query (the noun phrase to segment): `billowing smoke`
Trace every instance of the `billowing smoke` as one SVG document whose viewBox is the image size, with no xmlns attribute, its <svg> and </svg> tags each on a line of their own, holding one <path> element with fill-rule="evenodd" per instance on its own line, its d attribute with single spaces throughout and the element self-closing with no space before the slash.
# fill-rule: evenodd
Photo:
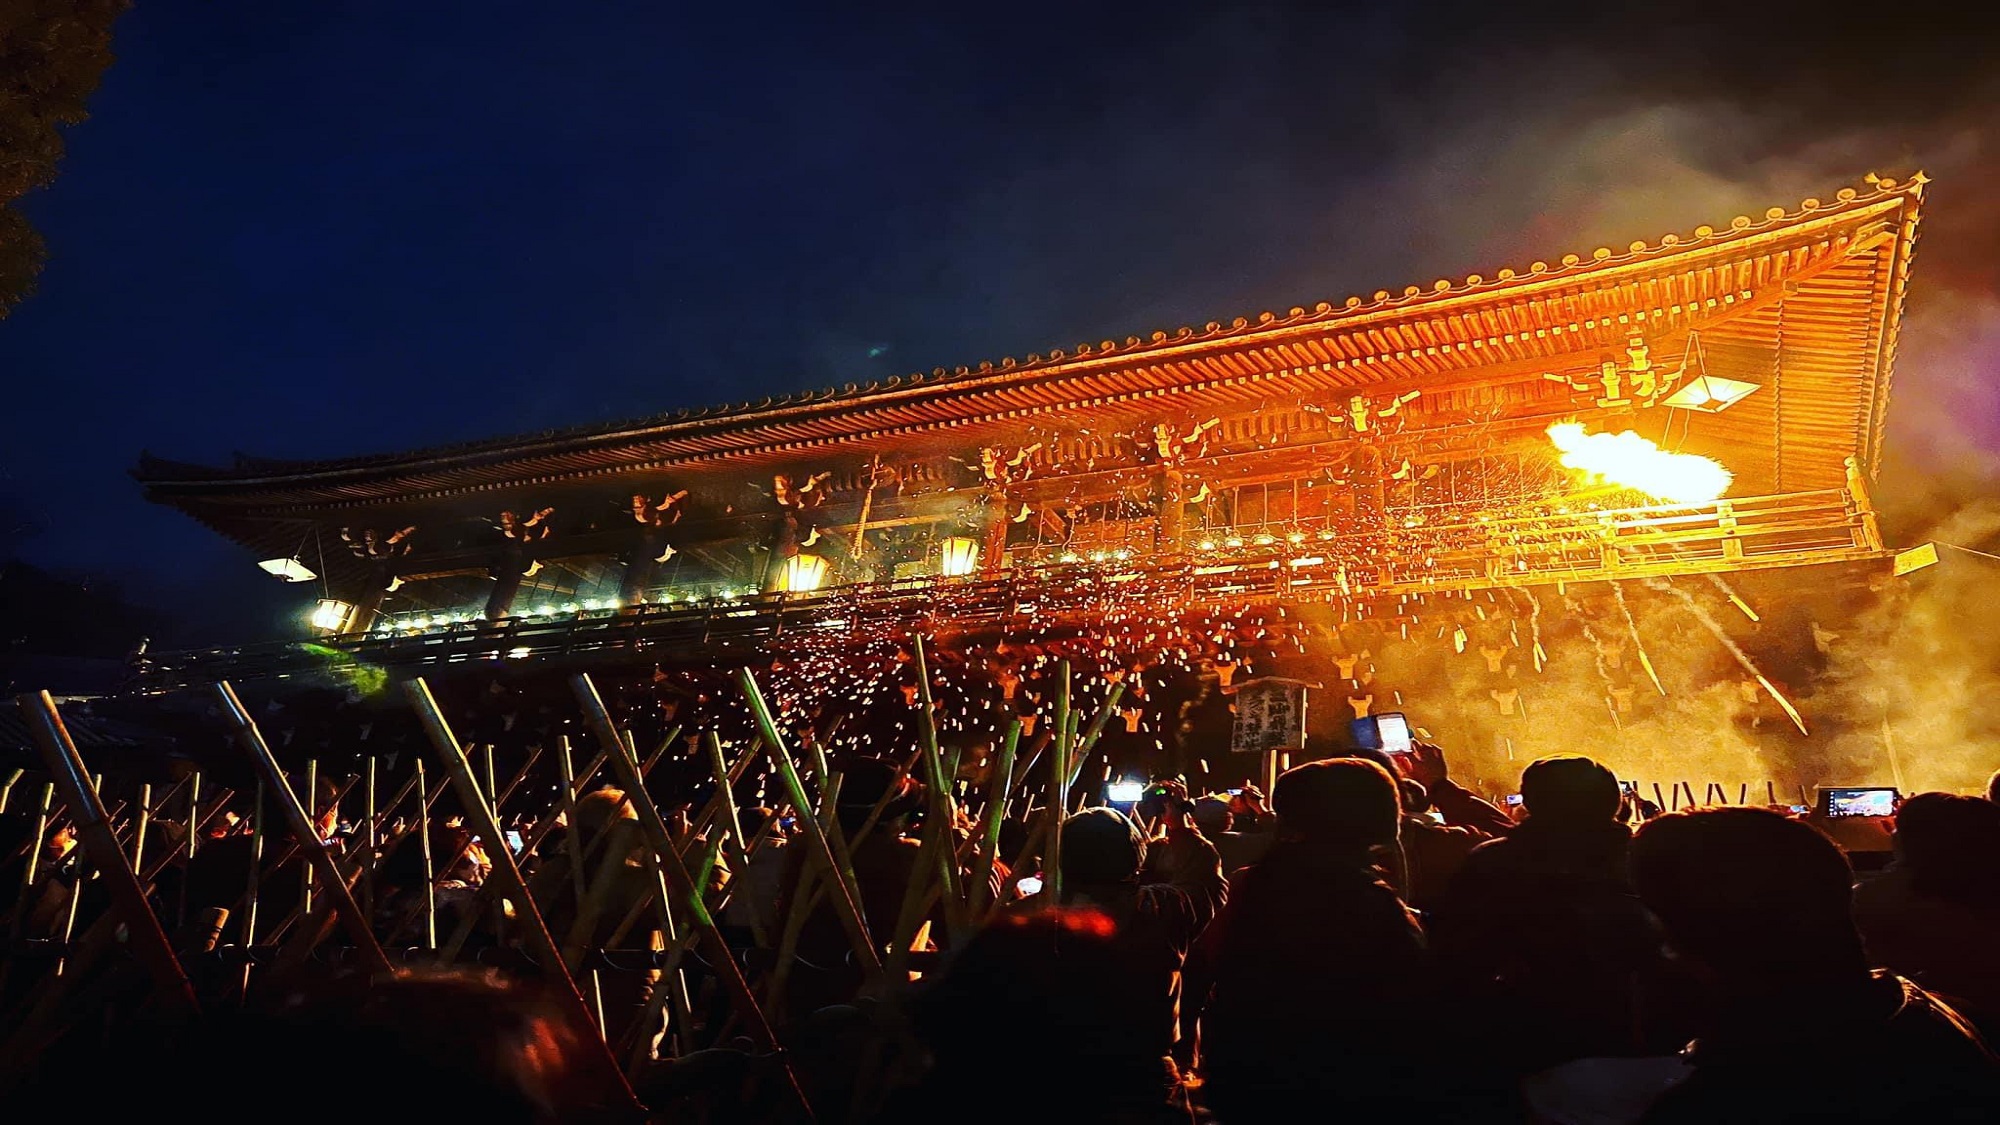
<svg viewBox="0 0 2000 1125">
<path fill-rule="evenodd" d="M 1381 284 L 1419 283 L 1658 236 L 1831 194 L 1872 171 L 1902 179 L 1921 169 L 1932 177 L 1891 393 L 1885 459 L 1873 493 L 1890 545 L 1949 544 L 2000 555 L 2000 301 L 1994 296 L 2000 211 L 1990 199 L 2000 118 L 1980 73 L 1914 75 L 1839 99 L 1832 60 L 1792 73 L 1774 61 L 1774 89 L 1749 98 L 1740 76 L 1716 75 L 1722 57 L 1681 70 L 1690 93 L 1659 72 L 1618 76 L 1599 69 L 1551 83 L 1505 81 L 1566 56 L 1539 46 L 1532 55 L 1474 65 L 1479 104 L 1463 89 L 1444 89 L 1394 110 L 1409 141 L 1396 159 L 1363 169 L 1330 193 L 1346 225 L 1326 240 L 1336 267 L 1298 276 L 1293 289 L 1311 294 L 1327 277 L 1402 262 Z M 1613 591 L 1603 584 L 1463 600 L 1431 599 L 1414 626 L 1370 638 L 1379 681 L 1336 685 L 1335 694 L 1382 696 L 1457 746 L 1469 772 L 1505 789 L 1538 754 L 1590 752 L 1649 790 L 1686 781 L 1701 800 L 1715 783 L 1729 800 L 1800 802 L 1815 784 L 1899 784 L 1907 790 L 1973 788 L 2000 764 L 2000 561 L 1940 545 L 1941 564 L 1900 578 L 1881 565 L 1672 580 Z M 1495 673 L 1481 650 L 1504 650 L 1513 674 Z"/>
<path fill-rule="evenodd" d="M 2000 560 L 1974 553 L 2000 554 L 2000 390 L 2000 303 L 1992 295 L 1930 290 L 1914 295 L 1892 406 L 1888 459 L 1877 493 L 1887 533 L 1895 543 L 1939 543 L 1940 564 L 1898 580 L 1884 581 L 1848 622 L 1847 633 L 1836 642 L 1824 696 L 1849 718 L 1849 728 L 1827 748 L 1831 762 L 1871 765 L 1870 779 L 1915 788 L 1973 788 L 2000 765 Z"/>
<path fill-rule="evenodd" d="M 1544 671 L 1520 670 L 1520 698 L 1511 701 L 1462 671 L 1466 657 L 1406 669 L 1411 706 L 1440 708 L 1432 723 L 1466 740 L 1465 757 L 1502 788 L 1526 760 L 1550 752 L 1591 752 L 1649 790 L 1688 781 L 1700 800 L 1718 783 L 1727 799 L 1798 801 L 1817 784 L 1898 784 L 1907 790 L 1974 788 L 2000 764 L 2000 561 L 1971 552 L 2000 553 L 2000 307 L 1989 288 L 1995 215 L 1984 199 L 1988 122 L 1967 115 L 1833 133 L 1773 157 L 1717 158 L 1718 132 L 1770 136 L 1770 118 L 1727 106 L 1671 106 L 1621 111 L 1559 130 L 1532 123 L 1510 134 L 1480 136 L 1396 172 L 1397 193 L 1447 209 L 1432 183 L 1457 183 L 1465 160 L 1486 165 L 1545 211 L 1535 239 L 1558 227 L 1567 242 L 1525 251 L 1541 256 L 1728 218 L 1830 192 L 1870 168 L 1901 177 L 1922 167 L 1942 185 L 1928 201 L 1894 379 L 1885 462 L 1873 492 L 1890 545 L 1940 544 L 1940 565 L 1895 578 L 1887 565 L 1653 583 L 1615 596 L 1602 584 L 1564 594 L 1541 593 L 1540 613 L 1513 614 L 1521 632 L 1534 625 L 1550 655 Z M 1465 207 L 1436 237 L 1493 247 L 1510 206 Z M 1810 734 L 1797 731 L 1780 698 L 1795 705 Z M 1451 693 L 1421 680 L 1443 674 Z"/>
</svg>

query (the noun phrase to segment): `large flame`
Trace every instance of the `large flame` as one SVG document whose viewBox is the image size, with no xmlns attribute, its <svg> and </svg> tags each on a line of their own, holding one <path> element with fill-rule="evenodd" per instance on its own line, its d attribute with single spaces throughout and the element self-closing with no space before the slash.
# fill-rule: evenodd
<svg viewBox="0 0 2000 1125">
<path fill-rule="evenodd" d="M 1697 455 L 1667 452 L 1633 431 L 1589 434 L 1581 423 L 1569 422 L 1551 425 L 1546 433 L 1560 452 L 1562 465 L 1589 473 L 1605 482 L 1633 489 L 1672 503 L 1703 503 L 1719 499 L 1732 483 L 1732 473 L 1716 461 Z"/>
</svg>

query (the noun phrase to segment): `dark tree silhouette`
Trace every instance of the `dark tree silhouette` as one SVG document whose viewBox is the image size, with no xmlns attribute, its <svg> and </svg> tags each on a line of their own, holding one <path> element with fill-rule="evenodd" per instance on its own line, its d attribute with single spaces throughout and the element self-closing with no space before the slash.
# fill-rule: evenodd
<svg viewBox="0 0 2000 1125">
<path fill-rule="evenodd" d="M 128 6 L 127 0 L 5 0 L 0 3 L 0 111 L 0 318 L 32 291 L 46 254 L 42 239 L 14 205 L 24 194 L 53 182 L 65 145 L 58 127 L 77 124 L 86 118 L 85 104 L 111 61 L 112 24 Z"/>
</svg>

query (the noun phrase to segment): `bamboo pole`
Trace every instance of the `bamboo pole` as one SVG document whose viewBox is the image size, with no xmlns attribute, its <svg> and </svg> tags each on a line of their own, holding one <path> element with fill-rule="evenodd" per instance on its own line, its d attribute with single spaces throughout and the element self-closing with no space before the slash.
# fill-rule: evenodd
<svg viewBox="0 0 2000 1125">
<path fill-rule="evenodd" d="M 860 846 L 874 830 L 890 804 L 897 798 L 901 784 L 918 765 L 921 752 L 920 747 L 897 766 L 890 784 L 876 801 L 847 846 L 851 848 Z M 770 832 L 771 825 L 767 824 L 765 832 L 760 834 L 760 838 Z"/>
<path fill-rule="evenodd" d="M 239 740 L 267 782 L 310 865 L 320 873 L 345 929 L 367 965 L 377 972 L 392 972 L 394 967 L 378 944 L 370 922 L 353 899 L 337 861 L 318 836 L 317 827 L 288 784 L 254 720 L 229 683 L 222 681 L 213 686 L 217 697 L 235 728 Z"/>
<path fill-rule="evenodd" d="M 564 822 L 568 849 L 567 863 L 570 873 L 575 905 L 580 915 L 586 893 L 586 885 L 583 867 L 583 844 L 581 830 L 577 822 L 575 783 L 571 746 L 567 735 L 558 735 L 558 760 L 560 775 L 560 805 Z"/>
<path fill-rule="evenodd" d="M 889 806 L 897 796 L 899 787 L 917 765 L 922 752 L 919 748 L 900 764 L 890 785 L 871 808 L 870 812 L 855 833 L 849 847 L 858 848 L 869 838 Z M 889 958 L 885 963 L 885 980 L 896 980 L 897 959 L 894 944 L 896 934 L 901 933 L 900 920 L 903 913 L 910 909 L 909 898 L 914 892 L 913 887 L 906 887 L 904 911 L 899 911 L 897 928 L 892 931 L 892 945 Z M 825 884 L 819 883 L 812 887 L 806 910 L 808 914 L 818 908 L 828 892 Z M 914 869 L 912 884 L 919 884 L 925 881 L 925 870 L 920 864 Z M 770 837 L 776 818 L 759 836 L 759 840 Z M 795 886 L 793 893 L 795 897 L 803 891 Z M 802 883 L 806 874 L 802 870 L 801 877 Z"/>
<path fill-rule="evenodd" d="M 415 762 L 415 776 L 419 797 L 419 810 L 414 831 L 419 835 L 423 888 L 424 949 L 429 950 L 437 949 L 435 872 L 433 849 L 429 831 L 429 796 L 424 762 L 419 757 Z"/>
<path fill-rule="evenodd" d="M 310 833 L 315 840 L 320 840 L 319 830 L 318 785 L 318 764 L 316 758 L 308 758 L 306 765 L 306 795 L 304 799 L 307 820 L 311 827 Z M 308 863 L 301 874 L 301 895 L 299 910 L 300 914 L 310 914 L 313 900 L 314 882 L 314 866 Z"/>
<path fill-rule="evenodd" d="M 1072 693 L 1072 675 L 1070 662 L 1066 658 L 1059 663 L 1057 705 L 1055 720 L 1056 736 L 1051 747 L 1051 792 L 1047 813 L 1049 828 L 1045 838 L 1044 854 L 1043 891 L 1049 896 L 1045 901 L 1057 904 L 1062 903 L 1061 848 L 1061 827 L 1067 811 L 1070 770 Z"/>
<path fill-rule="evenodd" d="M 123 917 L 133 951 L 171 1005 L 191 1013 L 199 1011 L 194 990 L 107 821 L 97 788 L 86 784 L 86 769 L 51 696 L 44 691 L 16 696 L 34 742 L 77 827 L 81 846 L 104 880 L 114 909 Z M 72 901 L 82 893 L 81 880 Z"/>
<path fill-rule="evenodd" d="M 572 687 L 590 726 L 634 802 L 641 826 L 659 860 L 659 867 L 674 894 L 681 895 L 690 904 L 690 924 L 697 929 L 713 957 L 711 967 L 737 1007 L 738 1016 L 748 1024 L 753 1038 L 760 1046 L 776 1052 L 780 1044 L 742 975 L 734 954 L 717 929 L 678 852 L 674 849 L 669 831 L 645 788 L 636 763 L 623 753 L 623 741 L 589 674 L 579 673 L 571 677 Z M 788 1087 L 809 1120 L 814 1112 L 789 1064 L 779 1056 Z"/>
<path fill-rule="evenodd" d="M 241 943 L 246 951 L 254 946 L 262 865 L 266 835 L 265 802 L 266 784 L 260 777 L 254 790 L 251 823 L 251 855 L 247 874 L 241 935 Z M 246 994 L 250 963 L 246 960 L 244 970 L 244 987 Z"/>
<path fill-rule="evenodd" d="M 297 905 L 285 915 L 278 924 L 267 931 L 267 938 L 274 941 L 280 940 L 297 920 L 309 913 L 302 905 Z M 272 870 L 278 869 L 298 855 L 300 848 L 295 843 L 289 845 L 280 853 L 271 865 Z M 358 781 L 358 777 L 351 777 L 340 789 L 338 795 L 342 796 Z"/>
<path fill-rule="evenodd" d="M 110 952 L 125 944 L 120 934 L 124 926 L 117 911 L 105 911 L 84 930 L 84 935 L 72 943 L 65 938 L 59 975 L 52 975 L 24 1000 L 26 1015 L 15 1013 L 0 1018 L 0 1026 L 15 1029 L 29 1052 L 40 1039 L 40 1032 L 64 1007 L 91 969 L 98 966 Z M 137 874 L 141 886 L 149 888 L 159 871 L 174 860 L 174 853 L 155 858 L 146 870 Z M 11 961 L 0 961 L 0 979 L 4 979 Z M 66 934 L 74 928 L 74 914 L 66 918 Z M 0 1064 L 0 1073 L 6 1073 L 6 1067 Z"/>
<path fill-rule="evenodd" d="M 654 984 L 668 993 L 672 1011 L 670 1042 L 676 1044 L 678 1057 L 692 1054 L 697 1048 L 694 1032 L 692 1007 L 687 996 L 686 980 L 678 958 L 674 958 Z M 646 865 L 656 886 L 650 898 L 656 905 L 661 934 L 670 941 L 693 927 L 679 925 L 673 909 L 672 898 L 659 858 L 648 853 Z M 642 1065 L 652 1037 L 648 1032 L 653 1023 L 650 1006 L 641 1017 L 646 1022 L 629 1029 L 635 1038 L 631 1063 L 635 1067 Z M 706 851 L 706 863 L 696 873 L 693 883 L 697 896 L 691 905 L 693 909 L 706 909 L 700 898 L 707 884 L 718 841 L 711 841 Z"/>
<path fill-rule="evenodd" d="M 190 773 L 187 803 L 186 830 L 184 843 L 186 860 L 191 864 L 197 851 L 197 840 L 200 830 L 197 820 L 201 805 L 201 787 L 202 777 L 199 769 Z M 187 925 L 186 897 L 188 881 L 181 879 L 176 893 L 175 922 L 177 932 Z"/>
<path fill-rule="evenodd" d="M 644 1041 L 639 1038 L 645 1027 L 655 1026 L 672 1001 L 669 989 L 658 989 L 649 1000 L 647 1009 L 621 1036 L 620 1048 L 631 1050 L 628 1065 L 635 1074 L 644 1064 Z M 695 927 L 682 927 L 669 943 L 662 968 L 662 976 L 665 980 L 680 966 L 697 934 Z M 637 915 L 643 911 L 645 904 L 636 904 L 612 939 L 614 946 L 636 922 Z M 766 824 L 750 847 L 753 854 L 759 846 L 773 837 L 774 822 Z M 725 887 L 713 907 L 719 909 L 729 901 L 730 891 Z"/>
<path fill-rule="evenodd" d="M 33 1043 L 41 1037 L 37 1029 L 46 1028 L 50 1019 L 62 1012 L 90 969 L 102 963 L 107 955 L 124 943 L 120 938 L 121 922 L 116 910 L 101 913 L 85 931 L 83 936 L 65 950 L 65 958 L 75 958 L 74 970 L 48 979 L 35 998 L 30 999 L 28 1013 L 10 1022 L 21 1033 L 23 1043 Z M 151 887 L 156 877 L 179 854 L 177 849 L 158 855 L 138 875 L 142 887 Z M 212 949 L 222 923 L 226 921 L 229 911 L 212 907 L 212 914 L 219 916 L 211 927 L 204 946 L 197 941 L 195 948 L 202 953 Z M 208 814 L 196 824 L 202 826 L 222 812 L 232 794 L 225 788 Z M 0 963 L 0 971 L 4 971 L 5 963 Z"/>
<path fill-rule="evenodd" d="M 728 839 L 733 842 L 736 850 L 735 858 L 741 863 L 747 854 L 748 842 L 743 839 L 740 815 L 719 737 L 714 731 L 709 731 L 703 741 L 707 751 L 710 767 L 717 786 L 715 797 L 719 799 Z"/>
<path fill-rule="evenodd" d="M 37 883 L 41 853 L 52 819 L 55 783 L 50 781 L 44 783 L 38 807 L 34 835 L 28 842 L 27 854 L 13 915 L 10 921 L 10 941 L 17 941 L 22 935 L 26 919 L 31 907 L 31 895 Z"/>
<path fill-rule="evenodd" d="M 1048 819 L 1045 815 L 1031 828 L 1025 841 L 1009 867 L 1011 877 L 1000 898 L 989 911 L 986 920 L 990 920 L 1006 907 L 1008 900 L 1005 891 L 1014 887 L 1022 876 L 1022 871 L 1029 857 L 1035 854 L 1036 849 L 1043 844 L 1048 832 Z M 1044 890 L 1048 889 L 1044 879 Z M 1048 864 L 1044 858 L 1044 868 Z"/>
<path fill-rule="evenodd" d="M 90 869 L 86 864 L 88 854 L 75 854 L 74 859 L 75 880 L 64 911 L 64 919 L 56 940 L 58 955 L 54 969 L 54 977 L 63 978 L 70 961 L 70 944 L 74 935 L 76 922 L 81 899 L 90 878 Z"/>
<path fill-rule="evenodd" d="M 377 870 L 415 835 L 422 835 L 427 843 L 430 811 L 441 795 L 442 790 L 428 790 L 422 794 L 410 824 L 394 834 L 382 839 L 376 852 L 364 858 L 368 871 Z M 388 827 L 403 802 L 418 791 L 419 775 L 422 771 L 423 761 L 419 758 L 414 761 L 415 768 L 388 803 L 377 810 L 372 822 L 378 835 Z M 405 910 L 401 918 L 381 934 L 385 947 L 394 941 L 423 915 L 425 903 L 420 901 Z M 432 866 L 432 858 L 427 856 L 424 860 L 428 871 Z"/>
<path fill-rule="evenodd" d="M 767 1003 L 775 1007 L 782 1002 L 805 925 L 819 901 L 829 875 L 826 862 L 815 855 L 809 855 L 801 867 L 791 895 L 776 954 L 776 960 L 766 986 Z M 835 819 L 837 797 L 829 788 L 821 791 L 821 805 L 817 813 L 801 811 L 801 817 L 817 815 L 823 828 Z"/>
<path fill-rule="evenodd" d="M 500 921 L 505 918 L 505 909 L 499 896 L 490 894 L 490 883 L 482 883 L 451 936 L 442 948 L 439 960 L 448 963 L 456 960 L 476 926 L 481 913 L 481 900 L 492 899 L 497 937 Z M 539 757 L 539 749 L 530 752 L 507 787 L 499 791 L 499 800 L 503 801 L 515 792 Z M 467 841 L 456 851 L 453 861 L 446 867 L 447 873 L 468 855 L 475 838 L 468 836 Z M 493 846 L 505 850 L 504 829 L 500 837 L 489 841 Z M 495 824 L 498 820 L 497 802 L 493 807 Z M 527 854 L 525 839 L 522 854 Z"/>
<path fill-rule="evenodd" d="M 880 974 L 882 965 L 861 911 L 857 888 L 846 883 L 826 832 L 810 813 L 812 806 L 799 775 L 762 693 L 749 669 L 738 670 L 738 678 L 760 727 L 767 753 L 778 771 L 794 807 L 800 811 L 800 819 L 810 846 L 837 882 L 834 905 L 866 976 L 871 979 Z"/>
<path fill-rule="evenodd" d="M 599 920 L 616 889 L 625 856 L 613 853 L 604 860 L 593 877 L 574 918 L 559 947 L 562 959 L 573 973 L 581 968 Z M 586 855 L 617 832 L 619 818 L 614 817 L 590 842 Z"/>
<path fill-rule="evenodd" d="M 978 839 L 979 845 L 974 869 L 976 880 L 970 888 L 970 917 L 983 917 L 997 859 L 998 842 L 1022 726 L 1017 718 L 1010 722 L 996 762 L 990 772 L 987 802 L 983 810 Z"/>
<path fill-rule="evenodd" d="M 363 820 L 364 824 L 364 852 L 361 870 L 362 907 L 372 921 L 376 916 L 376 905 L 374 875 L 379 845 L 379 830 L 376 822 L 377 808 L 377 759 L 371 755 L 366 760 L 364 768 Z"/>
<path fill-rule="evenodd" d="M 435 887 L 439 870 L 449 874 L 468 856 L 475 840 L 468 831 L 466 840 L 458 845 L 441 866 L 437 862 L 437 853 L 431 852 L 425 856 L 426 883 L 434 890 L 427 895 L 425 903 L 407 911 L 389 932 L 387 940 L 393 940 L 428 908 L 434 927 L 435 915 Z M 443 787 L 427 791 L 419 811 L 419 823 L 427 829 L 431 810 L 444 793 Z M 509 787 L 503 790 L 503 797 L 512 794 L 515 785 L 523 781 L 536 756 L 532 754 Z M 524 837 L 523 854 L 532 852 L 542 837 L 537 835 L 531 838 Z M 460 929 L 456 942 L 462 942 L 469 934 L 469 929 Z M 448 941 L 444 948 L 455 956 L 456 948 L 454 943 Z M 423 773 L 423 763 L 420 758 L 416 763 L 418 775 Z M 436 949 L 439 945 L 433 940 L 425 948 Z M 429 849 L 429 836 L 425 833 L 425 848 Z M 408 836 L 407 832 L 394 843 L 399 843 Z"/>
<path fill-rule="evenodd" d="M 914 640 L 915 663 L 918 680 L 922 758 L 930 793 L 932 821 L 947 846 L 933 850 L 933 857 L 940 865 L 939 875 L 947 930 L 955 946 L 962 941 L 966 931 L 964 890 L 951 842 L 956 829 L 956 806 L 940 753 L 934 703 L 924 639 L 920 634 Z"/>
<path fill-rule="evenodd" d="M 191 861 L 196 856 L 199 832 L 195 831 L 195 817 L 201 806 L 202 776 L 200 770 L 192 771 L 188 793 L 188 814 L 190 827 L 185 841 L 187 858 Z"/>
<path fill-rule="evenodd" d="M 668 733 L 642 763 L 642 773 L 649 775 L 654 767 L 664 756 L 678 738 L 681 726 L 677 724 Z M 636 745 L 633 752 L 636 758 Z"/>
<path fill-rule="evenodd" d="M 503 846 L 497 849 L 492 874 L 500 879 L 504 894 L 519 903 L 519 931 L 531 954 L 547 976 L 557 1000 L 580 1035 L 596 1028 L 599 1023 L 579 990 L 551 936 L 512 853 Z M 464 751 L 450 729 L 425 680 L 416 677 L 404 684 L 405 692 L 417 712 L 426 733 L 443 762 L 475 831 L 488 839 L 503 839 L 492 809 L 485 802 Z M 606 1083 L 606 1090 L 622 1109 L 641 1109 L 617 1061 L 599 1035 L 583 1035 L 598 1048 L 588 1052 L 586 1066 Z"/>
<path fill-rule="evenodd" d="M 1015 776 L 1009 780 L 1009 792 L 1024 791 L 1026 779 L 1031 776 L 1042 755 L 1046 753 L 1053 740 L 1053 729 L 1049 726 L 1044 726 L 1040 734 L 1035 735 L 1024 758 L 1017 761 Z M 1032 813 L 1032 795 L 1023 793 L 1028 797 L 1028 807 L 1021 810 L 1024 818 Z M 1018 722 L 1022 721 L 1018 715 L 1011 721 Z"/>
<path fill-rule="evenodd" d="M 578 830 L 569 833 L 569 849 L 566 864 L 570 869 L 577 893 L 576 904 L 579 914 L 585 909 L 590 885 L 584 872 L 590 861 L 595 858 L 598 847 L 608 839 L 608 834 L 601 832 L 586 841 Z M 562 825 L 574 825 L 575 797 L 588 780 L 586 776 L 566 784 L 567 793 L 562 797 L 565 816 L 542 816 L 524 838 L 521 854 L 532 854 L 551 831 Z M 635 924 L 637 916 L 649 905 L 651 896 L 643 896 L 628 914 Z M 588 769 L 593 773 L 603 765 L 607 758 L 600 752 L 592 761 Z M 568 749 L 567 736 L 559 736 L 561 748 Z M 641 765 L 640 774 L 643 779 L 650 769 L 650 765 Z M 566 939 L 563 945 L 566 957 L 573 942 Z M 659 761 L 656 754 L 649 762 Z"/>
<path fill-rule="evenodd" d="M 898 909 L 885 968 L 884 983 L 893 988 L 907 983 L 907 962 L 918 933 L 923 928 L 934 862 L 931 852 L 939 846 L 935 831 L 925 831 L 921 837 L 919 854 Z"/>
<path fill-rule="evenodd" d="M 1123 695 L 1125 684 L 1121 681 L 1111 685 L 1104 702 L 1095 713 L 1079 738 L 1073 738 L 1074 750 L 1069 783 L 1072 787 L 1080 781 L 1085 764 L 1107 725 Z M 1073 716 L 1072 725 L 1077 721 Z"/>
<path fill-rule="evenodd" d="M 217 794 L 206 812 L 198 812 L 191 821 L 190 832 L 203 832 L 225 812 L 229 802 L 235 795 L 233 790 L 224 787 Z M 179 857 L 180 852 L 176 849 L 155 856 L 141 874 L 142 882 L 152 883 L 163 869 Z"/>
<path fill-rule="evenodd" d="M 848 844 L 837 817 L 838 795 L 843 779 L 840 772 L 832 770 L 825 755 L 822 751 L 815 755 L 813 778 L 818 791 L 821 808 L 818 817 L 822 831 L 826 834 L 836 865 L 848 887 L 853 889 L 859 903 L 859 885 Z"/>
<path fill-rule="evenodd" d="M 146 782 L 141 785 L 134 825 L 132 865 L 135 871 L 143 869 L 145 844 L 151 818 L 152 786 L 150 782 Z"/>
</svg>

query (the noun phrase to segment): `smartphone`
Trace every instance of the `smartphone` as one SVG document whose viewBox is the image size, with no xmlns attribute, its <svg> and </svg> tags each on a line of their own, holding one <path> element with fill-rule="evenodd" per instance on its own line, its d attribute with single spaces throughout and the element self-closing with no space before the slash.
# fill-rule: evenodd
<svg viewBox="0 0 2000 1125">
<path fill-rule="evenodd" d="M 1823 788 L 1819 790 L 1819 815 L 1829 818 L 1858 817 L 1886 817 L 1894 815 L 1899 792 L 1895 787 L 1857 787 L 1853 788 Z"/>
<path fill-rule="evenodd" d="M 1379 749 L 1392 754 L 1408 753 L 1412 745 L 1411 728 L 1404 714 L 1395 711 L 1353 719 L 1349 730 L 1358 748 Z"/>
<path fill-rule="evenodd" d="M 1040 893 L 1043 888 L 1043 880 L 1036 876 L 1026 876 L 1017 881 L 1016 885 L 1019 893 L 1022 897 L 1032 896 Z"/>
<path fill-rule="evenodd" d="M 1244 789 L 1240 787 L 1236 788 L 1231 788 L 1226 791 L 1229 796 L 1240 796 L 1244 793 Z"/>
<path fill-rule="evenodd" d="M 796 828 L 797 822 L 797 816 L 788 814 L 779 818 L 779 827 L 786 832 L 791 832 Z"/>
<path fill-rule="evenodd" d="M 504 831 L 504 836 L 510 852 L 517 855 L 521 853 L 524 847 L 524 841 L 520 831 L 509 829 Z"/>
<path fill-rule="evenodd" d="M 1793 816 L 1805 816 L 1809 814 L 1811 810 L 1809 806 L 1803 805 L 1791 805 L 1787 807 Z"/>
<path fill-rule="evenodd" d="M 1145 796 L 1146 784 L 1140 781 L 1127 780 L 1107 783 L 1106 798 L 1110 804 L 1136 804 Z"/>
<path fill-rule="evenodd" d="M 1401 713 L 1391 713 L 1375 716 L 1380 734 L 1382 750 L 1392 754 L 1404 754 L 1411 750 L 1413 739 L 1410 727 L 1405 716 Z"/>
<path fill-rule="evenodd" d="M 1510 808 L 1521 806 L 1523 800 L 1521 794 L 1509 794 L 1504 797 L 1504 804 Z"/>
<path fill-rule="evenodd" d="M 1621 791 L 1628 797 L 1636 798 L 1638 795 L 1638 786 L 1637 781 L 1620 781 Z"/>
</svg>

